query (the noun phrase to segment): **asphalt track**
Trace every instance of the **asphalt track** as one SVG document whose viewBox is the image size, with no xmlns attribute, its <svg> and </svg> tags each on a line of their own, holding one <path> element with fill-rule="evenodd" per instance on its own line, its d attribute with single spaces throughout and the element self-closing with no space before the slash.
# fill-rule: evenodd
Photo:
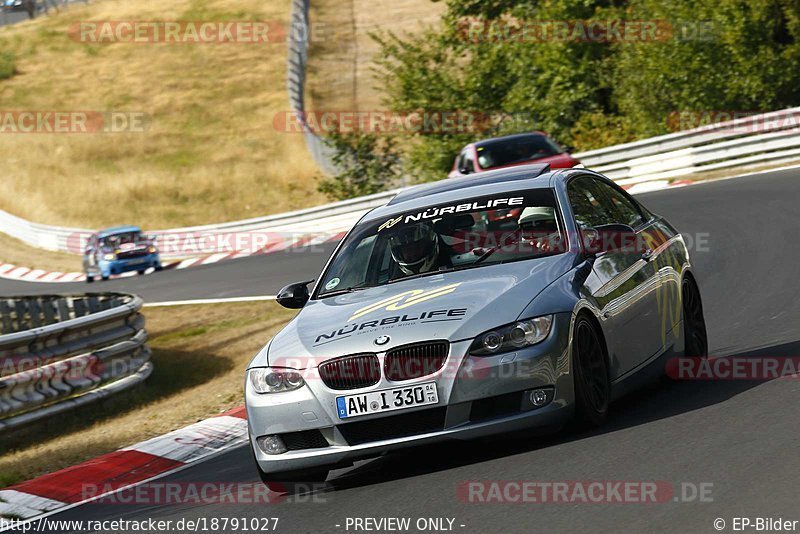
<svg viewBox="0 0 800 534">
<path fill-rule="evenodd" d="M 344 532 L 347 517 L 412 517 L 453 517 L 456 532 L 715 532 L 714 519 L 723 518 L 730 532 L 734 517 L 800 519 L 797 495 L 800 382 L 796 380 L 752 381 L 661 381 L 616 402 L 609 423 L 600 431 L 563 433 L 544 438 L 518 437 L 417 448 L 332 473 L 325 490 L 312 495 L 295 495 L 282 504 L 157 505 L 87 504 L 56 515 L 50 519 L 162 519 L 279 517 L 277 532 Z M 685 234 L 705 240 L 692 253 L 705 306 L 712 352 L 718 355 L 792 356 L 800 354 L 800 312 L 797 234 L 800 223 L 798 169 L 643 194 L 639 197 L 649 208 L 668 217 Z M 713 484 L 710 502 L 669 502 L 653 504 L 480 504 L 462 502 L 455 493 L 462 480 L 525 480 L 544 481 L 667 481 L 680 488 L 680 483 Z M 103 287 L 141 292 L 145 297 L 166 299 L 267 293 L 314 272 L 324 261 L 325 253 L 286 253 L 154 276 L 112 282 Z M 255 482 L 255 474 L 248 450 L 240 448 L 167 477 L 162 482 Z M 38 284 L 1 283 L 0 292 L 36 288 Z"/>
</svg>

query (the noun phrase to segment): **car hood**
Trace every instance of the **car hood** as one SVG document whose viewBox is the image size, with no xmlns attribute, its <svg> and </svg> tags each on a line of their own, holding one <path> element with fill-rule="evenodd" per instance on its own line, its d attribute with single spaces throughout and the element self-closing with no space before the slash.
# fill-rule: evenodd
<svg viewBox="0 0 800 534">
<path fill-rule="evenodd" d="M 515 321 L 532 299 L 551 283 L 570 269 L 571 259 L 567 253 L 555 256 L 476 268 L 427 276 L 309 302 L 290 323 L 272 339 L 267 351 L 262 351 L 252 364 L 305 368 L 314 367 L 324 360 L 339 356 L 363 352 L 377 352 L 408 343 L 441 339 L 456 341 L 471 338 L 491 328 Z M 375 340 L 382 336 L 389 336 L 389 341 L 379 347 Z"/>
</svg>

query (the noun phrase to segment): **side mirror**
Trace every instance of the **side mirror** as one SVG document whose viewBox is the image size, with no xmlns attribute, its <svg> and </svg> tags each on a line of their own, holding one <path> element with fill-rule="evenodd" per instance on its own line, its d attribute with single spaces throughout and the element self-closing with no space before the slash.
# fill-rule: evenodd
<svg viewBox="0 0 800 534">
<path fill-rule="evenodd" d="M 587 255 L 594 256 L 610 252 L 627 252 L 641 254 L 641 247 L 638 246 L 638 237 L 634 229 L 628 225 L 615 223 L 586 228 L 581 231 L 583 248 Z"/>
<path fill-rule="evenodd" d="M 300 282 L 291 284 L 281 289 L 277 297 L 277 302 L 284 307 L 290 309 L 299 309 L 304 307 L 310 297 L 309 291 L 307 285 L 314 281 L 310 281 Z"/>
</svg>

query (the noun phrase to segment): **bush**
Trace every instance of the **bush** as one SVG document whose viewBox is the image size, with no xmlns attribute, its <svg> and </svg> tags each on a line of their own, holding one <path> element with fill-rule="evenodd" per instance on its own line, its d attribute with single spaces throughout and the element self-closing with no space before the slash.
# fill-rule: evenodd
<svg viewBox="0 0 800 534">
<path fill-rule="evenodd" d="M 527 117 L 522 121 L 501 122 L 488 130 L 447 137 L 422 134 L 409 147 L 405 160 L 416 179 L 427 180 L 445 176 L 461 145 L 486 137 L 533 130 L 544 130 L 560 142 L 587 150 L 668 132 L 676 113 L 687 111 L 767 111 L 800 105 L 800 23 L 800 0 L 695 0 L 622 0 L 611 2 L 564 0 L 445 0 L 447 8 L 441 29 L 403 38 L 392 34 L 374 36 L 381 47 L 379 72 L 388 105 L 393 111 L 416 110 L 427 112 L 473 111 L 504 116 Z M 509 21 L 574 21 L 587 20 L 663 21 L 673 30 L 652 42 L 609 42 L 574 40 L 503 39 L 503 33 L 486 33 L 485 29 L 508 28 Z"/>
<path fill-rule="evenodd" d="M 321 177 L 317 189 L 332 199 L 341 200 L 377 193 L 388 189 L 398 183 L 400 176 L 400 155 L 392 138 L 360 133 L 332 133 L 326 139 L 326 144 L 334 150 L 332 160 L 339 173 L 331 177 Z"/>
</svg>

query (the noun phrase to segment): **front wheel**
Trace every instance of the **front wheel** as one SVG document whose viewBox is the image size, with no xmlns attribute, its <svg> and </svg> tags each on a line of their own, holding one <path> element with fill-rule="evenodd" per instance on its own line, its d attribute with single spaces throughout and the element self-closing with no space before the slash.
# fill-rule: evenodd
<svg viewBox="0 0 800 534">
<path fill-rule="evenodd" d="M 590 426 L 601 426 L 607 418 L 610 401 L 610 394 L 611 390 L 606 357 L 602 341 L 594 324 L 584 316 L 579 316 L 576 320 L 573 333 L 572 352 L 572 359 L 574 366 L 574 375 L 576 414 L 579 421 Z"/>
<path fill-rule="evenodd" d="M 687 275 L 682 282 L 682 308 L 683 314 L 685 347 L 684 356 L 706 358 L 708 355 L 708 348 L 707 335 L 702 303 L 698 286 L 692 277 Z"/>
<path fill-rule="evenodd" d="M 94 281 L 94 277 L 90 275 L 86 275 L 86 283 L 93 283 Z"/>
</svg>

